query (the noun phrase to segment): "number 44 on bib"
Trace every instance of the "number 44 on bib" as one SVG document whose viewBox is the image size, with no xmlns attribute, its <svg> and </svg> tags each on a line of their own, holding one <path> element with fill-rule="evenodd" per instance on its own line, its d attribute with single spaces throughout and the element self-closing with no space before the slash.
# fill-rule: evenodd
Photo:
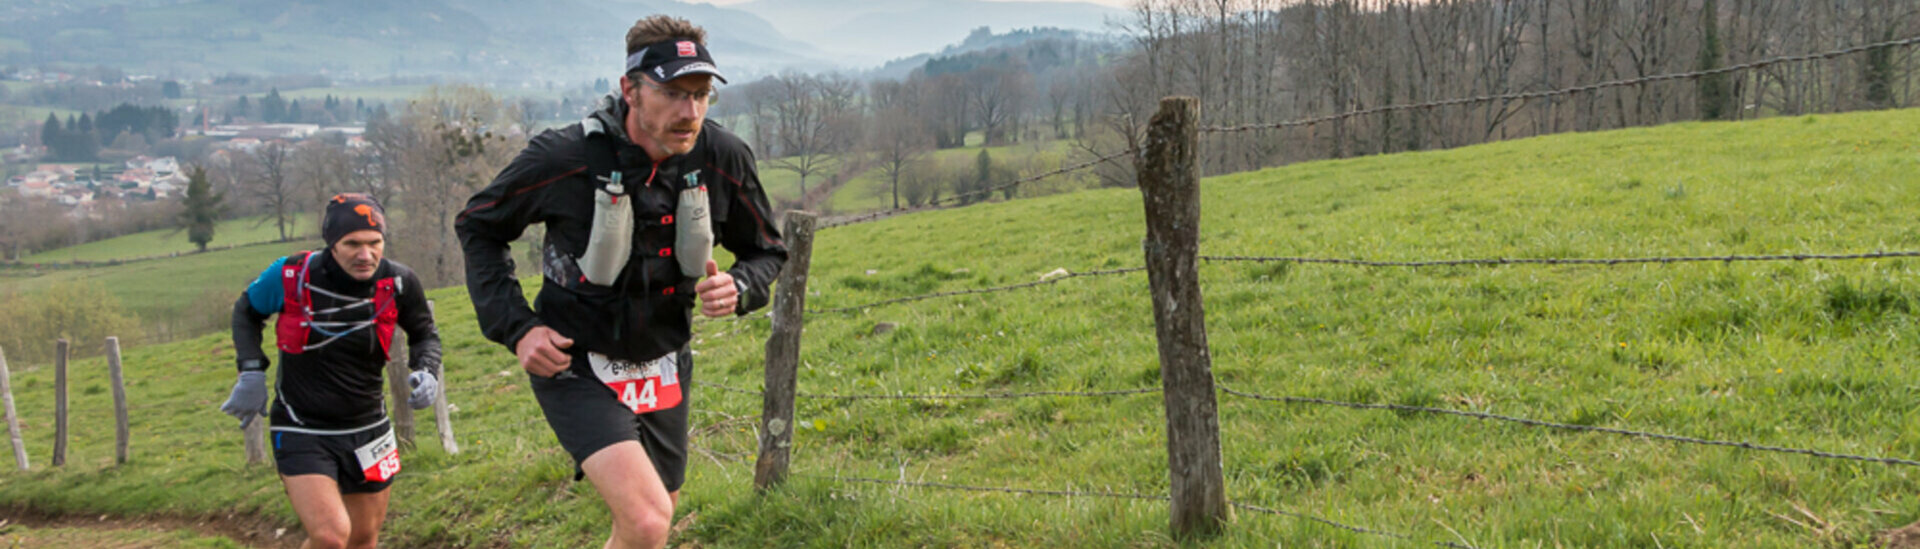
<svg viewBox="0 0 1920 549">
<path fill-rule="evenodd" d="M 682 401 L 682 391 L 677 378 L 676 353 L 671 353 L 650 361 L 636 362 L 609 358 L 598 353 L 589 353 L 588 358 L 596 377 L 614 391 L 619 401 L 636 414 L 641 414 L 675 407 Z"/>
</svg>

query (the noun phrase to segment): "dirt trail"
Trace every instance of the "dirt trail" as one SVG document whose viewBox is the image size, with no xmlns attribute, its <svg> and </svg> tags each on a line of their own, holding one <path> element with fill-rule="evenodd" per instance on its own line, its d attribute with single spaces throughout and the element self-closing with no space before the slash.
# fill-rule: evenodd
<svg viewBox="0 0 1920 549">
<path fill-rule="evenodd" d="M 0 508 L 0 539 L 8 539 L 7 527 L 17 525 L 39 530 L 64 528 L 97 531 L 129 530 L 154 532 L 187 531 L 210 537 L 223 537 L 244 546 L 259 549 L 295 549 L 304 537 L 297 527 L 284 527 L 260 518 L 234 514 L 196 517 L 162 516 L 125 517 L 106 515 L 64 515 L 47 513 L 19 507 Z M 109 546 L 131 548 L 150 546 L 134 542 Z M 50 543 L 59 543 L 61 539 L 46 539 Z M 22 547 L 36 547 L 40 545 L 22 545 Z"/>
</svg>

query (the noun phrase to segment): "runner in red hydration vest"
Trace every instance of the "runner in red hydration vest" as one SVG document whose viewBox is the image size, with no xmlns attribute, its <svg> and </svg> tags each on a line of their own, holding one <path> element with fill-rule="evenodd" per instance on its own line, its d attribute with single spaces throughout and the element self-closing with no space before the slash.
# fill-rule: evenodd
<svg viewBox="0 0 1920 549">
<path fill-rule="evenodd" d="M 268 415 L 275 463 L 291 503 L 309 537 L 303 548 L 374 548 L 388 504 L 390 486 L 401 465 L 383 398 L 383 373 L 397 327 L 406 332 L 410 346 L 409 406 L 418 410 L 431 404 L 438 391 L 437 372 L 441 354 L 438 333 L 418 278 L 407 266 L 383 258 L 386 223 L 381 205 L 365 194 L 340 194 L 327 201 L 320 227 L 326 249 L 296 253 L 275 261 L 252 282 L 233 306 L 232 332 L 240 374 L 222 411 L 238 418 L 243 428 L 262 415 Z M 269 413 L 266 369 L 270 363 L 261 348 L 265 320 L 277 314 L 275 329 L 281 365 Z"/>
</svg>

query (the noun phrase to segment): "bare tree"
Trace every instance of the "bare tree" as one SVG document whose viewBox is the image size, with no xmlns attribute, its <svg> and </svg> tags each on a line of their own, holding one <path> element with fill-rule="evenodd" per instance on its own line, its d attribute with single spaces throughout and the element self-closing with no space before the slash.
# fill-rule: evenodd
<svg viewBox="0 0 1920 549">
<path fill-rule="evenodd" d="M 902 177 L 913 165 L 925 158 L 932 148 L 928 135 L 918 119 L 904 107 L 896 106 L 877 113 L 870 126 L 867 142 L 867 149 L 887 180 L 892 197 L 892 208 L 900 208 Z"/>
<path fill-rule="evenodd" d="M 773 168 L 793 172 L 799 177 L 799 193 L 805 205 L 807 179 L 828 169 L 839 154 L 843 153 L 857 136 L 857 111 L 853 108 L 857 88 L 852 80 L 836 76 L 819 77 L 789 72 L 773 79 L 775 101 L 770 108 L 773 139 L 776 145 L 769 163 Z"/>
<path fill-rule="evenodd" d="M 390 216 L 398 219 L 389 249 L 405 259 L 429 286 L 453 285 L 464 281 L 464 270 L 457 239 L 452 231 L 454 218 L 470 195 L 486 184 L 518 151 L 526 133 L 516 122 L 522 118 L 515 105 L 505 103 L 481 88 L 462 86 L 432 88 L 423 96 L 410 102 L 404 111 L 380 129 L 375 145 L 378 154 L 394 159 L 393 180 L 400 185 L 396 204 L 389 204 Z"/>
<path fill-rule="evenodd" d="M 298 206 L 294 203 L 300 198 L 296 179 L 291 176 L 291 161 L 294 147 L 283 140 L 271 140 L 236 156 L 230 174 L 238 178 L 242 194 L 265 208 L 272 217 L 277 227 L 280 241 L 290 240 L 289 226 L 297 217 Z M 318 208 L 318 202 L 311 207 Z"/>
<path fill-rule="evenodd" d="M 1014 118 L 1024 108 L 1031 84 L 1031 77 L 1023 66 L 1016 63 L 1012 66 L 995 66 L 978 68 L 965 74 L 964 95 L 968 108 L 975 117 L 975 126 L 983 131 L 985 146 L 1005 145 L 1010 141 L 1009 130 L 1015 123 Z"/>
<path fill-rule="evenodd" d="M 337 192 L 348 189 L 350 175 L 354 168 L 353 160 L 342 145 L 322 139 L 311 139 L 295 145 L 290 164 L 289 171 L 300 187 L 305 188 L 313 199 L 309 204 L 321 204 Z"/>
</svg>

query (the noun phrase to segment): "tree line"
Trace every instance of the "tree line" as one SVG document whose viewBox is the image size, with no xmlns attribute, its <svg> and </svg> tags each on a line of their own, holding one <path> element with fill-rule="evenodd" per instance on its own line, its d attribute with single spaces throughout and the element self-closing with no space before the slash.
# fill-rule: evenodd
<svg viewBox="0 0 1920 549">
<path fill-rule="evenodd" d="M 165 107 L 142 107 L 123 103 L 111 109 L 92 114 L 80 113 L 77 118 L 71 115 L 62 123 L 57 115 L 50 113 L 42 125 L 39 138 L 57 162 L 95 162 L 101 159 L 102 147 L 122 151 L 125 157 L 135 156 L 132 152 L 145 150 L 148 144 L 175 137 L 178 124 L 178 114 Z"/>
<path fill-rule="evenodd" d="M 1121 126 L 1143 124 L 1162 95 L 1189 95 L 1201 98 L 1203 126 L 1266 124 L 1392 105 L 1563 89 L 1608 81 L 1714 69 L 1775 57 L 1820 52 L 1920 35 L 1920 3 L 1904 0 L 1829 2 L 1758 0 L 1140 0 L 1124 26 L 1133 46 L 1105 84 Z M 1500 100 L 1347 118 L 1284 132 L 1209 136 L 1202 150 L 1207 173 L 1231 172 L 1301 160 L 1443 148 L 1568 131 L 1590 131 L 1700 119 L 1725 120 L 1911 106 L 1915 99 L 1916 48 L 1878 48 L 1862 54 L 1811 62 L 1779 64 L 1712 77 L 1672 80 L 1530 100 Z"/>
<path fill-rule="evenodd" d="M 932 152 L 974 145 L 993 147 L 1071 139 L 1086 135 L 1103 99 L 1094 92 L 1108 59 L 1119 52 L 1116 44 L 1064 31 L 1015 31 L 1027 40 L 930 58 L 902 78 L 862 79 L 851 75 L 787 72 L 730 87 L 715 107 L 714 116 L 737 124 L 736 130 L 774 170 L 789 172 L 799 178 L 799 198 L 779 205 L 825 211 L 832 206 L 826 199 L 841 185 L 869 170 L 877 170 L 886 179 L 885 192 L 891 207 L 918 206 L 949 192 L 971 202 L 985 197 L 968 191 L 979 186 L 981 169 L 976 162 L 936 161 Z M 986 41 L 994 35 L 980 28 L 969 41 Z M 1019 168 L 1008 164 L 997 169 L 1010 180 Z"/>
</svg>

